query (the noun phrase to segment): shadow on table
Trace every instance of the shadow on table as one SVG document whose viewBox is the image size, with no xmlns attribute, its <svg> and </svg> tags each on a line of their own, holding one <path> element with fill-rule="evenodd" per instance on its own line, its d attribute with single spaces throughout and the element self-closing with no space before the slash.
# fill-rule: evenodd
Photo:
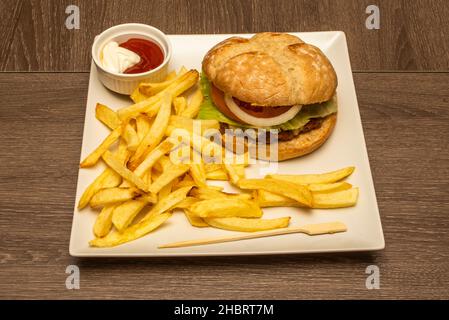
<svg viewBox="0 0 449 320">
<path fill-rule="evenodd" d="M 292 264 L 305 266 L 309 265 L 332 265 L 337 264 L 341 265 L 348 264 L 374 264 L 382 257 L 382 251 L 378 252 L 358 252 L 338 253 L 316 254 L 305 254 L 267 255 L 245 256 L 219 256 L 197 257 L 168 257 L 144 258 L 76 258 L 76 264 L 81 267 L 86 268 L 94 267 L 106 269 L 110 267 L 115 268 L 119 267 L 132 266 L 149 267 L 147 268 L 166 266 L 177 266 L 181 265 L 185 267 L 202 266 L 242 266 L 246 265 L 250 266 L 261 265 L 279 266 Z"/>
</svg>

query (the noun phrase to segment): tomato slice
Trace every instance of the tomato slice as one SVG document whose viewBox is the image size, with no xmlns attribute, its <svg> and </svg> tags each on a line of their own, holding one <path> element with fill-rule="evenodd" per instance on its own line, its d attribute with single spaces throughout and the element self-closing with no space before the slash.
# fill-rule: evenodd
<svg viewBox="0 0 449 320">
<path fill-rule="evenodd" d="M 255 117 L 262 118 L 270 118 L 278 116 L 288 111 L 292 106 L 278 106 L 272 107 L 254 106 L 249 103 L 241 101 L 233 97 L 234 100 L 244 112 Z M 224 97 L 224 93 L 219 89 L 212 84 L 211 85 L 211 97 L 214 103 L 219 110 L 229 118 L 233 120 L 242 123 L 246 123 L 237 117 L 229 108 L 225 102 Z"/>
<path fill-rule="evenodd" d="M 211 85 L 211 98 L 215 105 L 224 115 L 233 120 L 242 123 L 246 123 L 240 119 L 233 113 L 231 111 L 228 107 L 224 100 L 224 93 L 212 84 Z"/>
</svg>

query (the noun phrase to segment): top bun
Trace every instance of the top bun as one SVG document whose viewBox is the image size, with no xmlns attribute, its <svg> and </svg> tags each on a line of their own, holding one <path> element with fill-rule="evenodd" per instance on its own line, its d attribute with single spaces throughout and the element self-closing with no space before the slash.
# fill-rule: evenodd
<svg viewBox="0 0 449 320">
<path fill-rule="evenodd" d="M 336 74 L 330 62 L 320 49 L 312 45 L 305 43 L 297 37 L 286 33 L 266 33 L 258 33 L 249 39 L 238 37 L 232 37 L 217 44 L 206 54 L 202 66 L 207 77 L 216 87 L 240 100 L 262 106 L 285 106 L 299 104 L 303 105 L 323 102 L 331 99 L 335 92 L 337 84 Z"/>
</svg>

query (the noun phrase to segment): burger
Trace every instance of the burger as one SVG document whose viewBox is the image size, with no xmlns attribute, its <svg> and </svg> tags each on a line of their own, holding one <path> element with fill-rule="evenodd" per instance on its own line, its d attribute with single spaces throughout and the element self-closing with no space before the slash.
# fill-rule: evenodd
<svg viewBox="0 0 449 320">
<path fill-rule="evenodd" d="M 296 36 L 283 33 L 259 33 L 250 38 L 232 37 L 219 43 L 207 52 L 202 63 L 201 86 L 204 98 L 198 117 L 200 119 L 213 119 L 219 121 L 221 129 L 274 129 L 277 133 L 277 157 L 279 161 L 302 156 L 315 150 L 325 142 L 332 132 L 336 122 L 337 106 L 336 94 L 337 78 L 332 64 L 319 48 L 306 43 Z"/>
</svg>

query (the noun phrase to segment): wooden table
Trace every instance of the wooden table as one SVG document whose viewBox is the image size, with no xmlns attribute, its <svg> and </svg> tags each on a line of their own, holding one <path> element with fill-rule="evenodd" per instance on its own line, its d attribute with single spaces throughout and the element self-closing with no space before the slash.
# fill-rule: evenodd
<svg viewBox="0 0 449 320">
<path fill-rule="evenodd" d="M 69 298 L 208 299 L 388 298 L 449 298 L 449 76 L 448 5 L 446 1 L 281 1 L 71 1 L 80 6 L 81 30 L 67 30 L 64 25 L 66 1 L 0 1 L 0 74 L 0 242 L 0 298 Z M 342 254 L 241 257 L 132 259 L 77 259 L 69 256 L 68 251 L 88 83 L 89 51 L 93 36 L 109 26 L 125 22 L 145 22 L 171 33 L 236 33 L 240 32 L 342 30 L 346 32 L 364 129 L 386 241 L 386 249 L 380 252 Z M 378 4 L 381 14 L 381 30 L 367 30 L 365 8 L 370 4 Z M 65 285 L 67 265 L 77 264 L 81 272 L 81 290 L 67 290 Z M 381 290 L 367 290 L 365 268 L 376 264 L 380 269 Z"/>
</svg>

